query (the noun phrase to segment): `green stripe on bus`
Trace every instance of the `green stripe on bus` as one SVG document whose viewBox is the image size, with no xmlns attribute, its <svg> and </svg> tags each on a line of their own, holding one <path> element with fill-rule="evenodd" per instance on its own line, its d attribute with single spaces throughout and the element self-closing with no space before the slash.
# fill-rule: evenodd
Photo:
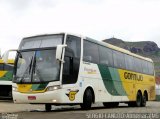
<svg viewBox="0 0 160 119">
<path fill-rule="evenodd" d="M 123 84 L 122 84 L 118 70 L 119 69 L 113 68 L 109 68 L 112 78 L 115 88 L 120 95 L 122 96 L 126 96 L 127 94 L 123 87 Z"/>
<path fill-rule="evenodd" d="M 32 84 L 32 90 L 36 91 L 40 90 L 44 90 L 48 84 L 49 83 L 46 83 L 42 84 Z"/>
<path fill-rule="evenodd" d="M 125 95 L 126 95 L 126 93 L 122 85 L 122 83 L 119 76 L 118 70 L 114 68 L 110 68 L 106 66 L 102 65 L 98 65 L 103 81 L 106 89 L 111 95 L 117 96 L 122 95 L 120 96 Z"/>
<path fill-rule="evenodd" d="M 0 81 L 12 81 L 12 74 L 13 76 L 12 71 L 9 71 L 7 72 L 6 73 L 3 77 L 0 77 Z"/>
</svg>

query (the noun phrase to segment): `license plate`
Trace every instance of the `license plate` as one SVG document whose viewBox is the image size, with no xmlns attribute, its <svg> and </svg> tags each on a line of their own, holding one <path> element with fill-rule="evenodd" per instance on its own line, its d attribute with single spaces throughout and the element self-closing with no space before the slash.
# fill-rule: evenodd
<svg viewBox="0 0 160 119">
<path fill-rule="evenodd" d="M 36 96 L 28 96 L 28 100 L 36 100 Z"/>
</svg>

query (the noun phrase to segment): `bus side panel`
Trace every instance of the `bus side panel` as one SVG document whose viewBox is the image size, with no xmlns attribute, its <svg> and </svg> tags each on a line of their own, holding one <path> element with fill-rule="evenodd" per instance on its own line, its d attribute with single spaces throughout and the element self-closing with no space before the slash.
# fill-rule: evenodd
<svg viewBox="0 0 160 119">
<path fill-rule="evenodd" d="M 110 96 L 105 97 L 104 100 L 101 101 L 106 102 L 115 102 L 128 101 L 128 98 L 125 90 L 124 89 L 123 85 L 122 84 L 122 80 L 121 82 L 120 76 L 118 70 L 118 69 L 106 66 L 107 65 L 98 65 L 100 73 L 101 73 L 101 77 L 102 77 L 101 79 L 103 83 L 103 86 L 102 83 L 99 87 L 104 91 L 101 92 L 106 92 L 102 95 L 106 95 L 106 94 Z M 103 89 L 101 88 L 104 87 Z M 109 97 L 111 98 L 108 98 Z"/>
<path fill-rule="evenodd" d="M 118 70 L 114 68 L 110 68 L 106 66 L 89 63 L 84 63 L 81 69 L 81 74 L 80 74 L 83 78 L 83 89 L 85 90 L 89 85 L 94 88 L 93 89 L 95 94 L 95 102 L 120 102 L 124 100 L 124 101 L 128 101 L 128 98 L 126 94 L 119 76 Z"/>
<path fill-rule="evenodd" d="M 119 69 L 119 73 L 122 81 L 123 82 L 123 86 L 127 94 L 130 101 L 134 101 L 136 100 L 136 96 L 138 91 L 141 91 L 142 95 L 144 94 L 144 91 L 147 91 L 148 95 L 148 100 L 154 100 L 155 98 L 155 81 L 154 76 L 147 75 L 143 74 L 130 71 Z"/>
<path fill-rule="evenodd" d="M 80 77 L 82 77 L 82 81 L 80 82 L 82 87 L 82 99 L 84 94 L 84 93 L 87 87 L 91 87 L 93 89 L 95 97 L 95 102 L 98 102 L 99 100 L 99 91 L 98 86 L 99 80 L 101 77 L 99 72 L 98 69 L 97 65 L 95 64 L 84 62 L 83 62 L 81 67 L 80 70 Z"/>
</svg>

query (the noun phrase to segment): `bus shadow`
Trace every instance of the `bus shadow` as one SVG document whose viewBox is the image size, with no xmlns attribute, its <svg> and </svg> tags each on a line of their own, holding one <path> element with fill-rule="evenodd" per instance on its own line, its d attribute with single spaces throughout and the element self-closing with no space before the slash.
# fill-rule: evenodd
<svg viewBox="0 0 160 119">
<path fill-rule="evenodd" d="M 53 109 L 49 112 L 68 112 L 72 111 L 77 112 L 75 111 L 79 112 L 77 111 L 86 112 L 94 110 L 100 110 L 109 109 L 107 110 L 112 109 L 113 110 L 114 109 L 118 109 L 129 108 L 133 108 L 135 107 L 121 106 L 109 108 L 102 106 L 98 106 L 100 107 L 93 107 L 89 110 L 83 110 L 79 107 L 80 108 L 76 107 L 78 108 L 74 107 L 69 107 L 63 108 L 65 107 L 59 108 L 54 108 L 56 109 L 51 108 Z M 47 112 L 44 110 L 32 110 L 29 112 Z M 136 106 L 135 108 L 137 108 Z"/>
<path fill-rule="evenodd" d="M 14 103 L 12 102 L 14 101 L 10 98 L 0 98 L 0 102 Z"/>
</svg>

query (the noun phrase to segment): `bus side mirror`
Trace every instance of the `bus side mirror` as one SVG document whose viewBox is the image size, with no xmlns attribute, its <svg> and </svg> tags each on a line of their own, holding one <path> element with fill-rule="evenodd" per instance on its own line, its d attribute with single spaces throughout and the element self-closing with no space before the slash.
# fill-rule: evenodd
<svg viewBox="0 0 160 119">
<path fill-rule="evenodd" d="M 62 56 L 63 48 L 67 46 L 68 45 L 57 45 L 56 54 L 56 60 L 58 60 L 63 62 L 65 61 L 62 61 Z"/>
<path fill-rule="evenodd" d="M 3 58 L 4 63 L 8 64 L 8 61 L 9 53 L 13 51 L 18 51 L 16 50 L 10 50 L 6 51 L 2 56 L 2 60 Z"/>
<path fill-rule="evenodd" d="M 2 58 L 5 64 L 6 63 L 7 65 L 8 61 L 9 51 L 7 51 L 3 54 Z"/>
</svg>

